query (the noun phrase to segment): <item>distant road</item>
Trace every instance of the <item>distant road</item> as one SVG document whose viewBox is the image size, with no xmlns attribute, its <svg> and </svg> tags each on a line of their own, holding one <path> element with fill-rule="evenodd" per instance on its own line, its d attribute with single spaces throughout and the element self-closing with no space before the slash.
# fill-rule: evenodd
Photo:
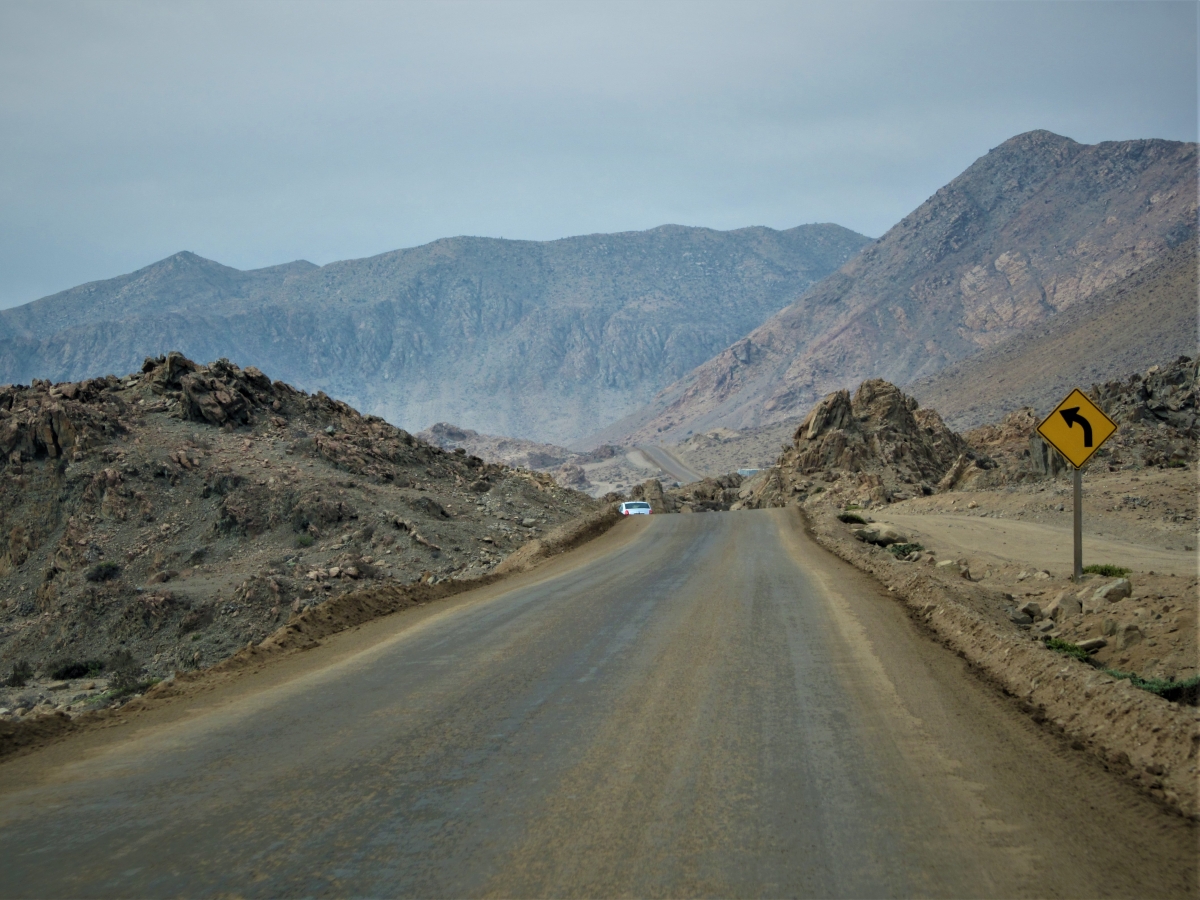
<svg viewBox="0 0 1200 900">
<path fill-rule="evenodd" d="M 640 445 L 636 447 L 654 464 L 670 477 L 682 483 L 688 483 L 701 480 L 704 476 L 689 467 L 684 463 L 671 451 L 661 446 L 655 445 Z"/>
<path fill-rule="evenodd" d="M 1195 830 L 1041 727 L 943 647 L 930 640 L 879 585 L 810 542 L 793 509 L 640 517 L 541 569 L 454 599 L 388 617 L 196 696 L 0 765 L 0 897 L 330 896 L 413 897 L 678 896 L 864 897 L 1195 896 Z"/>
</svg>

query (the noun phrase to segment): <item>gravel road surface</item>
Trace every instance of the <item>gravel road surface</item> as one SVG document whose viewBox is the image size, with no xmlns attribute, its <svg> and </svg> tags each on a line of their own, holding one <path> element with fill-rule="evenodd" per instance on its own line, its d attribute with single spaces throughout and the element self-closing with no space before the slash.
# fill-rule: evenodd
<svg viewBox="0 0 1200 900">
<path fill-rule="evenodd" d="M 1043 730 L 918 630 L 878 585 L 808 541 L 793 510 L 631 519 L 567 559 L 485 590 L 389 618 L 132 725 L 73 739 L 0 766 L 0 896 L 618 896 L 1195 896 L 1196 832 Z"/>
</svg>

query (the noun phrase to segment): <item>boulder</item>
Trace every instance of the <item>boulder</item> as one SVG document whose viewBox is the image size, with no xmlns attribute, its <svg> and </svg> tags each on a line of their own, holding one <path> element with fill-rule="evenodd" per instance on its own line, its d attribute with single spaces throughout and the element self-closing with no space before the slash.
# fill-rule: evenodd
<svg viewBox="0 0 1200 900">
<path fill-rule="evenodd" d="M 1031 617 L 1032 619 L 1036 620 L 1044 617 L 1040 604 L 1034 601 L 1028 601 L 1019 608 L 1020 612 Z"/>
<path fill-rule="evenodd" d="M 1081 642 L 1077 645 L 1083 650 L 1089 653 L 1097 651 L 1107 646 L 1107 641 L 1103 638 L 1093 638 Z"/>
<path fill-rule="evenodd" d="M 1082 614 L 1082 604 L 1077 595 L 1069 591 L 1061 591 L 1051 602 L 1045 611 L 1046 617 L 1060 622 L 1069 617 Z"/>
<path fill-rule="evenodd" d="M 1132 593 L 1132 587 L 1130 582 L 1127 578 L 1122 578 L 1096 590 L 1093 595 L 1094 600 L 1106 603 L 1110 603 L 1130 597 Z"/>
<path fill-rule="evenodd" d="M 1144 635 L 1136 624 L 1130 623 L 1118 629 L 1116 637 L 1116 645 L 1117 649 L 1122 650 L 1126 649 L 1139 643 L 1144 639 Z"/>
<path fill-rule="evenodd" d="M 881 523 L 873 523 L 856 529 L 852 532 L 856 538 L 870 544 L 885 547 L 898 543 L 910 543 L 907 535 L 892 526 Z"/>
</svg>

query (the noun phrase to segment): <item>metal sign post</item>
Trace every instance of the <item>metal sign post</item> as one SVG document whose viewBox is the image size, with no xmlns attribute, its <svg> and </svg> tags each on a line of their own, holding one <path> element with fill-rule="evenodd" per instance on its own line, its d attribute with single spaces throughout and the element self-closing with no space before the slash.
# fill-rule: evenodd
<svg viewBox="0 0 1200 900">
<path fill-rule="evenodd" d="M 1082 550 L 1082 480 L 1080 468 L 1075 468 L 1073 474 L 1074 499 L 1073 530 L 1074 569 L 1073 580 L 1077 583 L 1081 581 L 1083 573 Z"/>
<path fill-rule="evenodd" d="M 1074 555 L 1073 578 L 1078 583 L 1083 576 L 1082 549 L 1082 467 L 1118 427 L 1106 414 L 1079 390 L 1075 388 L 1037 428 L 1038 433 L 1073 466 L 1074 511 L 1073 520 L 1073 543 Z"/>
</svg>

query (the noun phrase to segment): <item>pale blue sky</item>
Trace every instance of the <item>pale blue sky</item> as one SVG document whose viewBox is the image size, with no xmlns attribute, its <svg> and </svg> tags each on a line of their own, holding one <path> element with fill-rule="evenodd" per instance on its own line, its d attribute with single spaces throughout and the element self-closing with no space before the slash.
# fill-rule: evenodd
<svg viewBox="0 0 1200 900">
<path fill-rule="evenodd" d="M 244 269 L 304 258 L 318 263 L 368 255 L 458 234 L 550 239 L 574 234 L 642 229 L 669 222 L 718 228 L 833 221 L 876 237 L 987 150 L 1016 133 L 1043 127 L 1084 142 L 1149 137 L 1197 140 L 1197 7 L 1196 3 L 848 3 L 400 3 L 62 3 L 0 1 L 0 308 L 78 284 L 127 272 L 183 249 Z"/>
</svg>

